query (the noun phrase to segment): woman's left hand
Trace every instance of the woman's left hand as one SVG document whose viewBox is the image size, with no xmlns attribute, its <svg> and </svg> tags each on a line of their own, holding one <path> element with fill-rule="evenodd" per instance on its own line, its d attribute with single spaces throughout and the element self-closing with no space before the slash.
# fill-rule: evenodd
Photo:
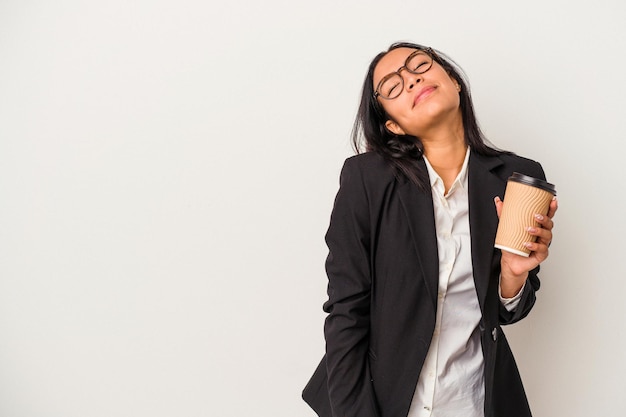
<svg viewBox="0 0 626 417">
<path fill-rule="evenodd" d="M 548 249 L 553 237 L 552 230 L 554 225 L 553 218 L 558 208 L 558 202 L 555 197 L 551 202 L 546 217 L 539 214 L 534 216 L 539 226 L 529 226 L 527 230 L 530 235 L 537 237 L 536 242 L 528 242 L 524 245 L 531 251 L 530 255 L 526 257 L 514 254 L 507 251 L 502 251 L 501 266 L 501 293 L 504 298 L 510 298 L 515 296 L 519 292 L 528 276 L 528 272 L 536 267 L 548 257 L 549 253 Z M 500 217 L 503 203 L 498 196 L 494 200 L 498 217 Z"/>
</svg>

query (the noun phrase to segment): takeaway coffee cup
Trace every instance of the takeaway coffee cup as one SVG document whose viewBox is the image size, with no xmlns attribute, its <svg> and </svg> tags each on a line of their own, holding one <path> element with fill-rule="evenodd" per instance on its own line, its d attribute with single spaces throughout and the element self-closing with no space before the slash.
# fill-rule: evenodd
<svg viewBox="0 0 626 417">
<path fill-rule="evenodd" d="M 530 250 L 524 246 L 524 242 L 534 242 L 537 238 L 529 234 L 525 229 L 530 226 L 539 226 L 533 215 L 538 214 L 546 215 L 551 201 L 556 194 L 555 186 L 545 181 L 514 172 L 508 180 L 505 192 L 504 200 L 494 245 L 497 248 L 523 256 L 529 257 Z"/>
</svg>

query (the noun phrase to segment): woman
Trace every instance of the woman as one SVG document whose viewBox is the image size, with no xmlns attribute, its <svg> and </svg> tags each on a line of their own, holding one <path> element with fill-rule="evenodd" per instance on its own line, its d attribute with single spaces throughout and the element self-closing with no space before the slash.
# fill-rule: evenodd
<svg viewBox="0 0 626 417">
<path fill-rule="evenodd" d="M 513 323 L 525 317 L 533 306 L 539 285 L 539 264 L 547 258 L 557 201 L 552 202 L 547 216 L 536 216 L 539 227 L 528 226 L 537 241 L 526 243 L 532 254 L 527 258 L 493 248 L 506 180 L 514 171 L 545 180 L 541 166 L 536 162 L 488 147 L 476 122 L 467 84 L 456 67 L 440 53 L 416 44 L 396 43 L 372 60 L 365 81 L 353 139 L 358 152 L 362 133 L 367 151 L 346 160 L 326 239 L 330 251 L 326 265 L 329 282 L 325 324 L 326 354 L 302 395 L 320 416 L 397 417 L 404 416 L 513 417 L 531 415 L 520 377 L 501 325 Z"/>
</svg>

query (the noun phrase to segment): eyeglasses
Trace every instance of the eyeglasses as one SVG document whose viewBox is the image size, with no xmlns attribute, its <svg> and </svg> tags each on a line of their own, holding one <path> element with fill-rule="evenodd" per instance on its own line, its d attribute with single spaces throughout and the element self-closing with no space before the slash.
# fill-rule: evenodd
<svg viewBox="0 0 626 417">
<path fill-rule="evenodd" d="M 409 55 L 403 66 L 399 68 L 396 72 L 388 74 L 380 80 L 374 94 L 374 98 L 381 98 L 389 100 L 397 98 L 401 94 L 404 89 L 404 80 L 400 73 L 404 68 L 410 73 L 416 75 L 426 73 L 432 66 L 434 53 L 430 47 L 425 50 L 417 50 Z"/>
</svg>

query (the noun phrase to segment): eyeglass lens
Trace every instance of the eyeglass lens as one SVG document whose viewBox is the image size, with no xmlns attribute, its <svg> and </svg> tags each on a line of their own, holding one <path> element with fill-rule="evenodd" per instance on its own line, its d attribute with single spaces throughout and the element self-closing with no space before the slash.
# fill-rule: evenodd
<svg viewBox="0 0 626 417">
<path fill-rule="evenodd" d="M 410 55 L 405 63 L 405 65 L 396 72 L 387 75 L 383 79 L 378 90 L 380 96 L 387 99 L 392 99 L 398 97 L 401 93 L 404 87 L 404 82 L 403 78 L 400 74 L 401 70 L 404 69 L 413 74 L 422 74 L 429 70 L 432 65 L 432 57 L 423 51 L 416 51 Z"/>
</svg>

